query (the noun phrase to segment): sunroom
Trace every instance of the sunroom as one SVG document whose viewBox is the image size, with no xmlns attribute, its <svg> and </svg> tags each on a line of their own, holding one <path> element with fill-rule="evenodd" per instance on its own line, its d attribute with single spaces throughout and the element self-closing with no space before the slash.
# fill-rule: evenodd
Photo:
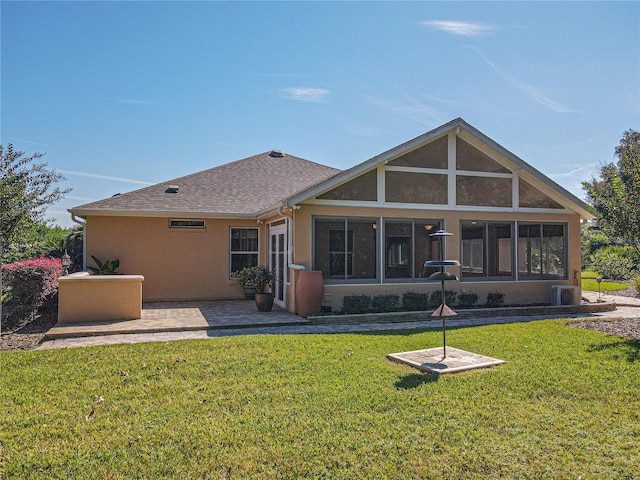
<svg viewBox="0 0 640 480">
<path fill-rule="evenodd" d="M 308 260 L 312 269 L 322 271 L 325 282 L 325 302 L 338 310 L 343 296 L 362 293 L 373 294 L 428 290 L 436 287 L 427 279 L 433 271 L 423 267 L 426 261 L 439 258 L 441 247 L 437 238 L 430 235 L 443 228 L 454 235 L 446 242 L 445 258 L 459 260 L 461 266 L 456 273 L 459 278 L 450 288 L 486 294 L 491 291 L 501 291 L 512 305 L 549 302 L 551 284 L 577 284 L 580 272 L 580 219 L 591 217 L 584 204 L 529 165 L 459 119 L 376 157 L 337 176 L 309 191 L 307 199 L 300 195 L 289 200 L 289 205 L 296 205 L 296 228 L 298 241 L 305 239 L 300 230 L 308 227 L 311 247 Z M 302 249 L 295 249 L 300 262 Z"/>
</svg>

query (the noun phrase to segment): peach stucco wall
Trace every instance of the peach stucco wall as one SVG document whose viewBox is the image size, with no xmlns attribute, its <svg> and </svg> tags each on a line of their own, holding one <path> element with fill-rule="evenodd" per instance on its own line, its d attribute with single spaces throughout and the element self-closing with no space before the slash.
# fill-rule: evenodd
<svg viewBox="0 0 640 480">
<path fill-rule="evenodd" d="M 445 288 L 457 291 L 464 290 L 477 293 L 481 302 L 485 302 L 487 293 L 497 291 L 505 294 L 505 302 L 512 304 L 550 303 L 552 285 L 580 285 L 581 258 L 580 241 L 580 219 L 578 215 L 564 214 L 550 214 L 446 211 L 442 210 L 419 210 L 368 208 L 354 208 L 330 206 L 302 205 L 300 209 L 295 211 L 295 221 L 294 242 L 296 246 L 295 261 L 308 267 L 312 268 L 312 222 L 313 216 L 357 216 L 395 218 L 430 219 L 445 219 L 445 229 L 453 235 L 446 240 L 446 259 L 460 260 L 460 220 L 552 222 L 568 222 L 568 280 L 513 281 L 498 281 L 448 282 Z M 323 305 L 331 306 L 335 310 L 342 309 L 342 299 L 345 295 L 362 294 L 402 294 L 408 291 L 421 292 L 429 292 L 437 288 L 434 284 L 416 283 L 355 284 L 325 284 L 325 296 Z M 451 271 L 459 275 L 460 271 Z"/>
<path fill-rule="evenodd" d="M 84 271 L 70 275 L 61 277 L 57 280 L 59 285 L 58 298 L 58 322 L 64 323 L 111 320 L 129 320 L 141 318 L 142 302 L 142 285 L 144 277 L 140 275 L 90 275 Z"/>
<path fill-rule="evenodd" d="M 264 264 L 266 257 L 265 227 L 254 220 L 231 220 L 205 219 L 206 229 L 169 229 L 169 218 L 89 216 L 86 221 L 87 266 L 93 265 L 91 254 L 102 260 L 120 259 L 120 272 L 126 274 L 142 274 L 144 278 L 143 300 L 227 299 L 242 298 L 242 289 L 229 279 L 229 245 L 230 227 L 260 227 L 260 263 Z"/>
</svg>

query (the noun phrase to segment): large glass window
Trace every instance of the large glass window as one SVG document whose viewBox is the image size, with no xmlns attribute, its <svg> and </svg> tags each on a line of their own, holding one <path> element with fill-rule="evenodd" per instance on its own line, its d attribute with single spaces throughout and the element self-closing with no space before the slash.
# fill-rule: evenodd
<svg viewBox="0 0 640 480">
<path fill-rule="evenodd" d="M 524 224 L 520 223 L 518 227 L 518 270 L 520 278 L 566 278 L 567 273 L 566 236 L 566 224 Z"/>
<path fill-rule="evenodd" d="M 436 270 L 424 269 L 424 263 L 428 260 L 438 259 L 439 249 L 437 238 L 428 236 L 440 229 L 438 221 L 412 220 L 386 220 L 384 226 L 385 233 L 384 240 L 384 279 L 401 279 L 426 278 Z"/>
<path fill-rule="evenodd" d="M 337 219 L 315 219 L 314 248 L 314 269 L 322 271 L 325 279 L 376 279 L 377 275 L 377 235 L 378 225 L 376 219 L 348 218 L 341 218 Z"/>
<path fill-rule="evenodd" d="M 527 208 L 563 209 L 564 207 L 521 178 L 519 181 L 519 206 Z"/>
<path fill-rule="evenodd" d="M 390 166 L 403 166 L 421 168 L 446 169 L 448 164 L 448 135 L 444 136 L 403 155 L 389 163 Z"/>
<path fill-rule="evenodd" d="M 456 137 L 456 167 L 458 170 L 487 172 L 496 173 L 510 173 L 510 171 L 488 156 L 459 137 Z"/>
<path fill-rule="evenodd" d="M 477 206 L 502 207 L 512 207 L 512 182 L 511 178 L 501 178 L 468 176 L 458 175 L 456 178 L 456 205 Z"/>
<path fill-rule="evenodd" d="M 461 246 L 461 272 L 463 279 L 513 278 L 513 259 L 512 224 L 475 221 L 462 221 L 461 226 L 462 237 Z"/>
<path fill-rule="evenodd" d="M 373 170 L 364 174 L 317 197 L 318 199 L 335 200 L 366 201 L 377 201 L 377 170 Z"/>
<path fill-rule="evenodd" d="M 385 198 L 386 202 L 406 203 L 429 204 L 447 204 L 448 200 L 447 191 L 447 175 L 414 173 L 394 171 L 385 171 Z"/>
<path fill-rule="evenodd" d="M 240 270 L 248 266 L 254 266 L 258 265 L 258 228 L 230 228 L 230 273 Z"/>
</svg>

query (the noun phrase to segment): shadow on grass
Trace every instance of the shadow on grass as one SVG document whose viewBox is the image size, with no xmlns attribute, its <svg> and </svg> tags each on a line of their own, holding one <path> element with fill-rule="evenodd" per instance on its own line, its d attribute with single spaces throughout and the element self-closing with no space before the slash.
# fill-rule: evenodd
<svg viewBox="0 0 640 480">
<path fill-rule="evenodd" d="M 416 388 L 424 384 L 433 383 L 437 382 L 439 379 L 439 375 L 426 373 L 422 374 L 418 373 L 412 373 L 399 378 L 399 380 L 394 384 L 397 389 L 407 390 Z"/>
<path fill-rule="evenodd" d="M 626 357 L 626 361 L 629 363 L 635 363 L 640 361 L 640 340 L 630 339 L 619 339 L 617 340 L 602 344 L 593 344 L 586 350 L 589 352 L 605 352 L 609 353 L 613 356 L 619 357 L 620 356 Z"/>
</svg>

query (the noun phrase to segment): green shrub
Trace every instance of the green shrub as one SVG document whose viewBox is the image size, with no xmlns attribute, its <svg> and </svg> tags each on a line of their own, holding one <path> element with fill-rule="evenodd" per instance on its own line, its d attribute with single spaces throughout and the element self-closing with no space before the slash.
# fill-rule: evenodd
<svg viewBox="0 0 640 480">
<path fill-rule="evenodd" d="M 94 261 L 98 267 L 92 267 L 90 266 L 86 268 L 94 275 L 113 275 L 117 274 L 117 270 L 120 263 L 118 259 L 114 260 L 106 260 L 103 262 L 95 256 L 91 255 L 91 257 Z"/>
<path fill-rule="evenodd" d="M 640 294 L 640 275 L 638 275 L 634 280 L 632 284 L 638 294 Z"/>
<path fill-rule="evenodd" d="M 398 311 L 399 307 L 399 295 L 391 294 L 385 295 L 378 295 L 373 297 L 372 302 L 372 308 L 373 312 L 379 313 L 386 312 L 393 312 Z"/>
<path fill-rule="evenodd" d="M 430 308 L 436 308 L 442 304 L 442 294 L 441 290 L 436 290 L 431 293 L 430 300 Z M 456 303 L 457 292 L 452 290 L 445 290 L 445 303 L 452 306 Z"/>
<path fill-rule="evenodd" d="M 409 292 L 405 292 L 402 297 L 402 305 L 403 311 L 423 311 L 429 309 L 429 296 L 427 293 Z"/>
<path fill-rule="evenodd" d="M 462 292 L 458 294 L 458 303 L 460 307 L 464 307 L 469 308 L 475 306 L 478 302 L 479 298 L 477 294 L 468 292 Z"/>
<path fill-rule="evenodd" d="M 505 294 L 498 292 L 490 292 L 487 296 L 486 306 L 490 308 L 495 308 L 499 307 L 503 305 L 505 300 Z"/>
<path fill-rule="evenodd" d="M 591 268 L 599 273 L 604 278 L 616 280 L 626 280 L 632 277 L 634 272 L 633 263 L 631 259 L 621 256 L 613 250 L 608 250 L 602 249 L 594 254 Z"/>
<path fill-rule="evenodd" d="M 355 295 L 345 296 L 343 299 L 343 307 L 342 311 L 347 314 L 357 314 L 368 313 L 372 311 L 372 298 L 370 295 L 366 295 Z"/>
</svg>

